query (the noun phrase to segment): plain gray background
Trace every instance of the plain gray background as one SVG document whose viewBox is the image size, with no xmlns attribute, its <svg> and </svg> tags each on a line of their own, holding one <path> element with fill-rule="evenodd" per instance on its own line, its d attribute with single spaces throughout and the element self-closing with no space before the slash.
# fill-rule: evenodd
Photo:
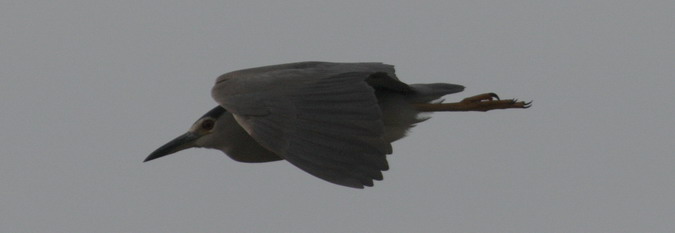
<svg viewBox="0 0 675 233">
<path fill-rule="evenodd" d="M 523 1 L 25 1 L 3 0 L 0 9 L 0 212 L 0 232 L 15 232 L 671 232 L 675 231 L 675 93 L 675 1 Z M 477 113 L 440 113 L 412 130 L 411 136 L 395 143 L 384 180 L 365 190 L 347 188 L 321 181 L 283 161 L 264 164 L 236 163 L 217 150 L 192 149 L 148 163 L 140 162 L 154 149 L 187 130 L 194 120 L 216 105 L 209 93 L 216 76 L 235 69 L 306 60 L 335 61 L 379 61 L 396 65 L 399 78 L 409 83 L 448 82 L 467 86 L 465 92 L 447 97 L 452 102 L 468 96 L 493 91 L 506 98 L 535 100 L 532 109 Z"/>
</svg>

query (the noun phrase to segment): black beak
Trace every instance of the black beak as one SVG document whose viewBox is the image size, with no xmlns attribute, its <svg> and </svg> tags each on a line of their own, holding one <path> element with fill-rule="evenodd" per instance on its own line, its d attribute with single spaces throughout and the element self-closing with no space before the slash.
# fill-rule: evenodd
<svg viewBox="0 0 675 233">
<path fill-rule="evenodd" d="M 144 161 L 145 162 L 149 161 L 171 154 L 175 153 L 182 150 L 190 148 L 195 147 L 195 142 L 200 136 L 192 132 L 188 132 L 174 139 L 162 146 L 157 149 L 148 156 Z"/>
</svg>

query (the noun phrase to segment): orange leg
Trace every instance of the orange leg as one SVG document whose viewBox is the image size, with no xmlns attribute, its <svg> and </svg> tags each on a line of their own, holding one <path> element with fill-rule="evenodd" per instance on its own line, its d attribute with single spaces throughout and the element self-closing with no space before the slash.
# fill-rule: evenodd
<svg viewBox="0 0 675 233">
<path fill-rule="evenodd" d="M 515 99 L 500 100 L 498 96 L 494 93 L 484 93 L 476 96 L 468 97 L 459 102 L 453 103 L 434 103 L 416 104 L 414 105 L 417 110 L 423 112 L 448 111 L 487 111 L 497 109 L 522 108 L 522 109 L 529 108 L 532 102 L 519 101 Z"/>
</svg>

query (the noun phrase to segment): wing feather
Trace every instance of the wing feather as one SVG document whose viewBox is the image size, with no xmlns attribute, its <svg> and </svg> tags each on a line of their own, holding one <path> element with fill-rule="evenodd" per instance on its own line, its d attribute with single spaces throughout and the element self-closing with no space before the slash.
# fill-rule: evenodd
<svg viewBox="0 0 675 233">
<path fill-rule="evenodd" d="M 365 81 L 374 73 L 393 73 L 391 66 L 375 63 L 316 63 L 292 64 L 263 68 L 258 71 L 253 69 L 221 76 L 213 90 L 213 96 L 224 108 L 233 113 L 238 123 L 260 144 L 308 173 L 330 182 L 351 187 L 360 188 L 373 185 L 373 180 L 382 180 L 382 171 L 389 169 L 385 156 L 392 152 L 391 146 L 384 138 L 384 127 L 381 113 L 373 88 Z"/>
</svg>

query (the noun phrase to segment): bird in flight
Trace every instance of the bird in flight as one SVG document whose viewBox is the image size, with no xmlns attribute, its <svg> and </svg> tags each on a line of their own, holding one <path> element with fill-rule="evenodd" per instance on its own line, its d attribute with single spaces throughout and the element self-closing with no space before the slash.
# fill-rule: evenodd
<svg viewBox="0 0 675 233">
<path fill-rule="evenodd" d="M 383 180 L 382 172 L 389 169 L 386 155 L 392 153 L 391 143 L 404 137 L 410 128 L 429 118 L 420 116 L 421 113 L 449 111 L 487 111 L 497 109 L 524 109 L 530 107 L 532 103 L 509 99 L 500 99 L 495 93 L 487 93 L 469 97 L 454 103 L 442 103 L 441 96 L 463 91 L 463 86 L 449 83 L 405 84 L 396 77 L 393 65 L 377 63 L 298 62 L 239 70 L 219 76 L 211 93 L 218 105 L 198 119 L 186 133 L 160 147 L 149 155 L 144 162 L 152 160 L 189 148 L 200 147 L 220 150 L 236 161 L 254 163 L 285 160 L 312 175 L 335 184 L 356 188 L 373 185 L 373 180 Z"/>
</svg>

